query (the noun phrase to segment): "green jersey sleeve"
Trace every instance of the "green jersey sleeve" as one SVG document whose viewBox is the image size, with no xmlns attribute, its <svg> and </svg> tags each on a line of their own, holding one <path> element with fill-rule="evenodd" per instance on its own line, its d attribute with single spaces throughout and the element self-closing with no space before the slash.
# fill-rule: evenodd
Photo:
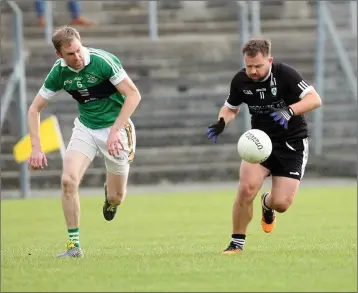
<svg viewBox="0 0 358 293">
<path fill-rule="evenodd" d="M 95 58 L 101 63 L 102 73 L 102 75 L 104 79 L 109 79 L 112 84 L 115 85 L 119 84 L 127 75 L 126 71 L 124 69 L 121 64 L 120 60 L 114 55 L 106 51 L 98 49 L 90 48 L 90 53 L 99 58 Z"/>
<path fill-rule="evenodd" d="M 61 82 L 59 71 L 60 63 L 60 59 L 56 61 L 56 62 L 48 74 L 38 94 L 44 98 L 49 99 L 59 92 L 63 89 Z"/>
</svg>

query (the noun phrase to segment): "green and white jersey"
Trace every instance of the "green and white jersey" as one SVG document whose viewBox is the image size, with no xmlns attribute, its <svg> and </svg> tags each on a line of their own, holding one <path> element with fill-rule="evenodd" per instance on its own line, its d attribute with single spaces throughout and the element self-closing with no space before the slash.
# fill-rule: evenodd
<svg viewBox="0 0 358 293">
<path fill-rule="evenodd" d="M 86 127 L 93 129 L 106 128 L 112 125 L 118 116 L 126 97 L 118 91 L 115 86 L 123 80 L 127 75 L 118 58 L 112 54 L 103 50 L 83 47 L 84 53 L 84 68 L 80 70 L 76 70 L 68 66 L 62 58 L 57 60 L 47 76 L 44 83 L 38 94 L 47 99 L 51 98 L 57 93 L 64 90 L 68 92 L 78 103 L 79 119 Z"/>
</svg>

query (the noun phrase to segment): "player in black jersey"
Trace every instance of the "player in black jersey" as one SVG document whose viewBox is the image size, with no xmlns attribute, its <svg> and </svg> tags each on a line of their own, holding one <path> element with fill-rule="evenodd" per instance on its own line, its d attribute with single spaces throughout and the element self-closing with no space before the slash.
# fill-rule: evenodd
<svg viewBox="0 0 358 293">
<path fill-rule="evenodd" d="M 271 42 L 265 39 L 250 39 L 243 47 L 242 51 L 245 63 L 245 68 L 238 72 L 231 81 L 230 93 L 219 113 L 217 122 L 209 126 L 207 133 L 209 139 L 213 138 L 216 143 L 218 137 L 239 112 L 240 105 L 244 103 L 248 104 L 253 129 L 259 129 L 267 133 L 272 141 L 273 149 L 269 158 L 261 164 L 253 164 L 242 161 L 240 169 L 240 181 L 236 198 L 234 203 L 232 216 L 233 226 L 232 238 L 228 247 L 222 254 L 234 254 L 243 250 L 245 244 L 246 232 L 253 215 L 253 201 L 267 176 L 272 175 L 272 191 L 264 193 L 261 198 L 262 210 L 261 224 L 264 232 L 268 233 L 272 231 L 276 222 L 275 211 L 282 213 L 286 211 L 292 203 L 298 188 L 306 166 L 308 154 L 308 144 L 307 140 L 308 134 L 307 125 L 303 114 L 313 110 L 321 105 L 320 97 L 313 87 L 293 68 L 283 63 L 274 63 L 271 54 Z"/>
</svg>

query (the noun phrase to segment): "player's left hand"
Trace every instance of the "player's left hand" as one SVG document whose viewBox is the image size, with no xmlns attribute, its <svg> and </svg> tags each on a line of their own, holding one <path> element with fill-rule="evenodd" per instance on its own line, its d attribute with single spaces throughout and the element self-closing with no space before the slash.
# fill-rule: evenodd
<svg viewBox="0 0 358 293">
<path fill-rule="evenodd" d="M 275 108 L 271 108 L 272 112 L 269 116 L 273 117 L 274 121 L 277 122 L 286 129 L 288 128 L 288 123 L 291 118 L 294 114 L 293 110 L 289 107 L 284 107 L 286 108 L 281 108 L 279 109 Z"/>
<path fill-rule="evenodd" d="M 113 156 L 115 157 L 119 156 L 120 152 L 120 151 L 124 149 L 123 145 L 121 141 L 120 131 L 112 128 L 110 131 L 107 141 L 107 145 L 108 153 Z"/>
<path fill-rule="evenodd" d="M 206 133 L 208 135 L 208 139 L 214 138 L 214 143 L 216 143 L 217 139 L 218 136 L 224 131 L 226 123 L 223 117 L 220 117 L 219 121 L 218 121 L 215 123 L 208 126 L 208 129 Z"/>
</svg>

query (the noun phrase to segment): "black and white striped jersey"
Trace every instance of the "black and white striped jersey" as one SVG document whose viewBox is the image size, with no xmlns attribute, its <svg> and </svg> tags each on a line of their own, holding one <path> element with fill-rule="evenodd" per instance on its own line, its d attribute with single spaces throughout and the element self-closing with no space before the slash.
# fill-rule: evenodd
<svg viewBox="0 0 358 293">
<path fill-rule="evenodd" d="M 225 105 L 231 109 L 238 109 L 242 103 L 246 103 L 252 116 L 251 119 L 252 128 L 263 130 L 269 135 L 272 141 L 287 141 L 306 138 L 308 135 L 307 123 L 303 115 L 293 116 L 289 121 L 287 130 L 282 127 L 277 123 L 275 123 L 270 115 L 270 108 L 282 108 L 294 104 L 304 97 L 313 87 L 292 67 L 283 63 L 273 63 L 270 71 L 268 75 L 263 81 L 257 82 L 251 80 L 246 74 L 245 68 L 238 72 L 231 81 L 230 93 L 225 103 Z"/>
</svg>

